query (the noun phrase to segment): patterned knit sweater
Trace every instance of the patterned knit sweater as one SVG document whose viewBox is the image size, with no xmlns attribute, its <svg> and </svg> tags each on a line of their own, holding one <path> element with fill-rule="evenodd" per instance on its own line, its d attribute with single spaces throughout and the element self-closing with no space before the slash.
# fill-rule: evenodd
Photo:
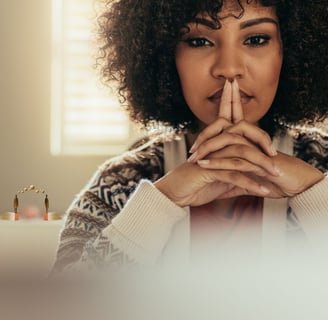
<svg viewBox="0 0 328 320">
<path fill-rule="evenodd" d="M 87 185 L 81 192 L 68 210 L 65 226 L 61 233 L 57 256 L 54 268 L 59 271 L 65 266 L 79 260 L 87 242 L 92 242 L 100 233 L 122 209 L 130 195 L 136 188 L 141 179 L 146 179 L 150 181 L 156 181 L 164 174 L 163 153 L 163 139 L 160 137 L 140 141 L 140 147 L 133 146 L 131 151 L 126 152 L 121 156 L 116 157 L 107 161 L 100 167 Z M 120 263 L 129 258 L 111 245 L 109 243 L 104 249 L 107 255 L 111 255 L 113 264 Z"/>
<path fill-rule="evenodd" d="M 158 136 L 146 139 L 121 156 L 106 161 L 97 171 L 90 181 L 77 197 L 68 210 L 65 226 L 61 233 L 56 259 L 53 269 L 57 273 L 81 259 L 90 260 L 98 266 L 103 264 L 118 265 L 133 263 L 133 257 L 115 246 L 100 232 L 110 225 L 114 217 L 119 214 L 129 198 L 143 179 L 154 182 L 165 174 L 164 163 L 164 142 L 168 137 Z M 294 145 L 294 153 L 299 157 L 315 165 L 323 171 L 327 171 L 327 148 L 317 149 L 328 142 L 323 138 L 317 138 L 313 146 L 313 139 L 309 139 L 303 135 L 296 139 Z M 298 220 L 291 210 L 288 210 L 288 221 L 287 228 L 290 233 L 302 234 Z M 305 145 L 309 147 L 305 149 L 301 148 Z"/>
</svg>

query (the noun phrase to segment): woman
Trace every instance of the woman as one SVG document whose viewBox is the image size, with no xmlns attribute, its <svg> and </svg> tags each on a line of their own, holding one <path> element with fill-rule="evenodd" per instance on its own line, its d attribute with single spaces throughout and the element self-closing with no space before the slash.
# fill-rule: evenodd
<svg viewBox="0 0 328 320">
<path fill-rule="evenodd" d="M 129 102 L 127 109 L 133 119 L 147 125 L 157 122 L 175 128 L 176 133 L 155 136 L 122 156 L 107 161 L 97 172 L 69 209 L 65 227 L 62 232 L 54 270 L 60 271 L 80 260 L 103 265 L 135 261 L 142 264 L 155 264 L 164 259 L 174 261 L 192 248 L 209 253 L 216 251 L 226 252 L 238 246 L 259 249 L 259 244 L 276 244 L 283 238 L 285 222 L 297 225 L 296 230 L 302 230 L 310 242 L 322 234 L 317 226 L 327 227 L 328 198 L 327 193 L 328 179 L 324 177 L 325 165 L 316 168 L 310 163 L 325 163 L 326 149 L 319 158 L 309 159 L 309 164 L 301 159 L 302 154 L 293 154 L 293 141 L 286 128 L 299 123 L 323 119 L 327 113 L 327 97 L 324 92 L 327 75 L 319 69 L 327 68 L 326 47 L 327 27 L 322 24 L 324 4 L 307 4 L 301 7 L 293 1 L 152 1 L 122 1 L 105 1 L 106 9 L 100 19 L 102 36 L 105 42 L 102 51 L 104 59 L 103 74 L 107 81 L 118 80 L 120 95 Z"/>
</svg>

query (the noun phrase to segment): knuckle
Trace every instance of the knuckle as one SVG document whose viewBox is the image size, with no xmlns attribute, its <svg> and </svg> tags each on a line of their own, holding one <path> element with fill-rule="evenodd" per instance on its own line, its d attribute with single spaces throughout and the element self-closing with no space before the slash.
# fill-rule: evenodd
<svg viewBox="0 0 328 320">
<path fill-rule="evenodd" d="M 221 132 L 223 129 L 228 128 L 232 125 L 230 121 L 227 119 L 222 117 L 217 120 L 217 124 L 219 129 L 218 132 Z"/>
<path fill-rule="evenodd" d="M 264 137 L 266 137 L 267 140 L 271 140 L 271 137 L 270 136 L 266 131 L 262 130 Z"/>
<path fill-rule="evenodd" d="M 208 141 L 204 141 L 198 148 L 198 154 L 201 155 L 208 149 Z"/>
<path fill-rule="evenodd" d="M 247 154 L 247 150 L 245 145 L 237 145 L 235 146 L 236 152 L 241 158 L 244 158 Z"/>
<path fill-rule="evenodd" d="M 217 157 L 215 153 L 216 152 L 212 153 L 211 153 L 205 156 L 207 157 L 203 159 L 210 160 L 211 160 L 215 159 L 215 163 L 218 165 L 220 163 L 220 159 L 218 158 Z"/>
<path fill-rule="evenodd" d="M 240 143 L 241 137 L 239 134 L 231 132 L 230 135 L 233 143 Z"/>
<path fill-rule="evenodd" d="M 244 120 L 246 119 L 240 119 L 242 120 L 238 121 L 238 125 L 241 126 L 243 126 L 248 123 Z"/>
<path fill-rule="evenodd" d="M 234 129 L 235 129 L 243 132 L 249 125 L 249 123 L 243 119 L 241 119 L 235 124 Z"/>
<path fill-rule="evenodd" d="M 273 167 L 275 166 L 275 162 L 274 159 L 273 159 L 269 157 L 265 156 L 266 159 L 268 159 L 269 163 L 270 166 Z"/>
<path fill-rule="evenodd" d="M 240 160 L 242 159 L 236 158 L 232 158 L 231 161 L 233 168 L 238 169 L 242 169 L 244 166 L 244 161 Z"/>
<path fill-rule="evenodd" d="M 220 118 L 219 121 L 219 123 L 222 123 L 222 125 L 230 125 L 231 123 L 228 119 L 224 118 Z"/>
<path fill-rule="evenodd" d="M 257 175 L 261 177 L 266 177 L 267 175 L 266 171 L 262 169 L 258 169 L 256 172 Z"/>
<path fill-rule="evenodd" d="M 203 141 L 206 137 L 206 133 L 207 132 L 203 131 L 199 133 L 197 137 L 198 142 L 199 141 Z"/>
<path fill-rule="evenodd" d="M 225 143 L 230 145 L 232 144 L 236 144 L 240 141 L 239 140 L 238 134 L 232 133 L 234 132 L 224 131 L 226 132 L 222 133 L 222 136 L 221 136 L 224 142 Z"/>
<path fill-rule="evenodd" d="M 263 140 L 267 141 L 271 141 L 271 138 L 269 134 L 265 131 L 261 129 L 260 128 L 260 132 L 259 132 L 261 137 L 262 137 Z"/>
<path fill-rule="evenodd" d="M 229 171 L 228 175 L 231 180 L 232 181 L 236 181 L 240 180 L 241 174 L 237 171 Z"/>
</svg>

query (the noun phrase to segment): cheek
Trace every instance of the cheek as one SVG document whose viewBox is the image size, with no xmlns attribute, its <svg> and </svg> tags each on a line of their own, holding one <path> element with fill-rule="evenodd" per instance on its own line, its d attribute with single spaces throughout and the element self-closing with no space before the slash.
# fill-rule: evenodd
<svg viewBox="0 0 328 320">
<path fill-rule="evenodd" d="M 176 60 L 176 65 L 177 71 L 179 78 L 181 86 L 184 96 L 185 96 L 186 87 L 190 86 L 189 85 L 188 73 L 185 71 L 189 69 L 188 68 L 185 62 L 181 59 L 182 58 Z"/>
<path fill-rule="evenodd" d="M 267 102 L 270 106 L 272 102 L 276 93 L 277 88 L 279 83 L 281 66 L 282 65 L 282 61 L 281 57 L 275 57 L 277 58 L 271 60 L 271 63 L 266 64 L 266 66 L 262 69 L 259 77 L 260 79 L 259 84 L 260 84 L 259 88 L 261 88 L 262 94 L 263 99 L 269 101 Z"/>
<path fill-rule="evenodd" d="M 215 110 L 213 110 L 213 116 L 210 109 L 204 107 L 203 103 L 204 103 L 203 99 L 206 95 L 206 85 L 204 86 L 207 82 L 202 69 L 201 68 L 197 68 L 197 64 L 189 64 L 185 61 L 177 61 L 176 65 L 180 81 L 182 92 L 185 100 L 191 111 L 198 120 L 202 123 L 207 125 L 214 121 L 216 114 Z M 201 108 L 198 106 L 202 106 Z"/>
<path fill-rule="evenodd" d="M 270 63 L 268 63 L 266 68 L 263 70 L 265 71 L 264 74 L 266 74 L 267 80 L 266 82 L 273 87 L 277 87 L 278 85 L 282 63 L 282 59 L 281 54 L 280 54 L 275 57 L 272 58 Z"/>
<path fill-rule="evenodd" d="M 176 66 L 182 90 L 183 95 L 188 105 L 195 103 L 194 101 L 197 97 L 199 93 L 200 83 L 202 82 L 201 77 L 201 72 L 195 66 L 195 65 L 179 59 L 176 63 Z"/>
<path fill-rule="evenodd" d="M 269 77 L 269 79 L 273 87 L 277 87 L 278 83 L 279 83 L 280 73 L 281 65 L 277 63 L 276 66 L 275 65 L 271 71 L 271 77 Z"/>
<path fill-rule="evenodd" d="M 245 119 L 253 123 L 257 122 L 267 113 L 271 106 L 275 97 L 277 89 L 279 83 L 282 60 L 280 56 L 269 60 L 264 64 L 263 62 L 262 66 L 256 69 L 256 74 L 257 75 L 253 74 L 256 85 L 256 94 L 257 96 L 255 109 L 254 106 L 246 106 L 246 109 L 244 111 Z"/>
</svg>

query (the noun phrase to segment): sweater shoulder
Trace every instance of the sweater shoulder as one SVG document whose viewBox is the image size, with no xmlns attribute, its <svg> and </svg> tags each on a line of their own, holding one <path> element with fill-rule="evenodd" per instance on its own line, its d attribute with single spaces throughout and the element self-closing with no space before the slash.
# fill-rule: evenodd
<svg viewBox="0 0 328 320">
<path fill-rule="evenodd" d="M 153 182 L 160 178 L 163 174 L 164 170 L 163 139 L 160 137 L 144 138 L 138 146 L 135 146 L 121 155 L 110 159 L 104 162 L 98 169 L 85 187 L 81 191 L 69 209 L 69 213 L 78 208 L 78 211 L 83 211 L 88 205 L 96 206 L 92 211 L 100 209 L 103 214 L 107 212 L 106 220 L 110 220 L 122 209 L 130 195 L 134 191 L 141 180 L 145 179 Z M 88 207 L 87 209 L 88 213 L 91 209 Z"/>
<path fill-rule="evenodd" d="M 99 168 L 99 178 L 106 180 L 106 185 L 120 184 L 121 186 L 128 185 L 134 182 L 137 183 L 142 179 L 146 179 L 151 181 L 155 181 L 163 175 L 164 160 L 163 141 L 161 137 L 156 137 L 152 138 L 148 137 L 141 140 L 124 153 L 123 154 L 110 159 L 103 163 Z"/>
</svg>

